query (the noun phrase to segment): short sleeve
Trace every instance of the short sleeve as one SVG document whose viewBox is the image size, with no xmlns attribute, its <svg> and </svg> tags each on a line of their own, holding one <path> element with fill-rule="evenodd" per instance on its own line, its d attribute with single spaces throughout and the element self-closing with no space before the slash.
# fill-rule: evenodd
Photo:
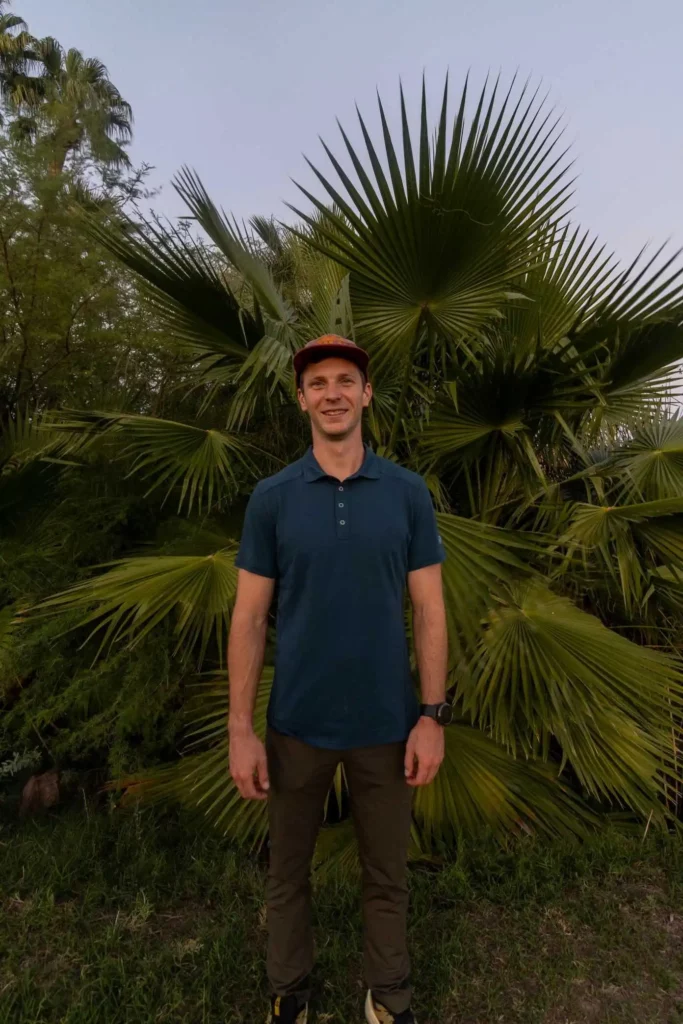
<svg viewBox="0 0 683 1024">
<path fill-rule="evenodd" d="M 419 485 L 413 489 L 413 503 L 412 530 L 408 554 L 408 571 L 411 572 L 427 566 L 441 563 L 446 559 L 445 550 L 438 529 L 434 509 L 429 491 L 424 481 L 420 481 Z"/>
<path fill-rule="evenodd" d="M 277 578 L 277 556 L 275 518 L 273 509 L 272 494 L 257 485 L 251 496 L 247 506 L 239 550 L 235 563 L 237 567 L 258 575 L 273 579 Z"/>
</svg>

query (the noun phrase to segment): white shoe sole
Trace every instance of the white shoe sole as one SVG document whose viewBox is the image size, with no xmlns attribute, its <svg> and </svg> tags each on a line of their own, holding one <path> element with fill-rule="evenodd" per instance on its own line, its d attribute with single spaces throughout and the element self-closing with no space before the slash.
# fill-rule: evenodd
<svg viewBox="0 0 683 1024">
<path fill-rule="evenodd" d="M 372 997 L 371 990 L 368 990 L 365 1005 L 365 1017 L 367 1024 L 380 1024 L 375 1012 Z"/>
</svg>

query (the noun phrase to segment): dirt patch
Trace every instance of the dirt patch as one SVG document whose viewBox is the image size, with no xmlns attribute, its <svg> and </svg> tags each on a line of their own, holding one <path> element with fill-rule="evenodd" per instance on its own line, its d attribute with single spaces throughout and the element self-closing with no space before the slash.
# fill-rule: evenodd
<svg viewBox="0 0 683 1024">
<path fill-rule="evenodd" d="M 668 993 L 651 984 L 651 980 L 644 976 L 639 984 L 620 986 L 613 984 L 597 985 L 589 980 L 573 981 L 574 992 L 547 1013 L 542 1024 L 603 1024 L 607 1021 L 614 1022 L 635 1022 L 653 1024 L 672 1024 L 682 1020 L 683 1003 L 677 993 Z"/>
<path fill-rule="evenodd" d="M 148 923 L 149 929 L 167 939 L 173 938 L 182 940 L 200 931 L 204 931 L 216 924 L 216 909 L 207 908 L 204 904 L 189 902 L 171 911 L 162 911 L 154 914 Z"/>
<path fill-rule="evenodd" d="M 614 1021 L 672 1024 L 683 1020 L 683 914 L 668 907 L 668 895 L 664 884 L 629 882 L 596 894 L 596 928 L 583 924 L 574 928 L 572 951 L 576 961 L 589 967 L 592 977 L 573 977 L 566 997 L 545 1015 L 543 1024 L 603 1024 Z M 605 939 L 596 933 L 606 927 L 599 916 L 606 911 L 613 930 L 613 950 L 605 954 Z M 564 926 L 561 912 L 548 915 L 568 935 L 572 935 L 572 924 Z M 619 985 L 611 980 L 599 980 L 599 974 L 613 972 L 624 978 Z"/>
</svg>

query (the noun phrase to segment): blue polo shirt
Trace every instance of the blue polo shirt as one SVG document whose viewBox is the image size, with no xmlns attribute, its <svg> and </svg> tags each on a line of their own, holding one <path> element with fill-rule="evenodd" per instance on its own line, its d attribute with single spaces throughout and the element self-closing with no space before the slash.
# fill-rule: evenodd
<svg viewBox="0 0 683 1024">
<path fill-rule="evenodd" d="M 324 473 L 311 450 L 300 460 L 258 484 L 249 501 L 236 566 L 277 581 L 277 630 L 274 680 L 267 721 L 276 730 L 315 746 L 340 750 L 405 740 L 420 712 L 411 676 L 404 618 L 404 601 L 407 573 L 445 560 L 429 491 L 420 476 L 374 454 L 368 447 L 362 467 L 343 482 Z"/>
</svg>

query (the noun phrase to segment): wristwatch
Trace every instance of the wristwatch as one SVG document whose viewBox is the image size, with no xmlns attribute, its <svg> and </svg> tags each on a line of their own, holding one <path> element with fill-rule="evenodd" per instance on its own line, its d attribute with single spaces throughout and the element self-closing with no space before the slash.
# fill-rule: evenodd
<svg viewBox="0 0 683 1024">
<path fill-rule="evenodd" d="M 433 704 L 420 704 L 420 715 L 434 719 L 439 725 L 446 726 L 452 722 L 453 718 L 453 709 L 451 704 L 447 702 Z"/>
</svg>

